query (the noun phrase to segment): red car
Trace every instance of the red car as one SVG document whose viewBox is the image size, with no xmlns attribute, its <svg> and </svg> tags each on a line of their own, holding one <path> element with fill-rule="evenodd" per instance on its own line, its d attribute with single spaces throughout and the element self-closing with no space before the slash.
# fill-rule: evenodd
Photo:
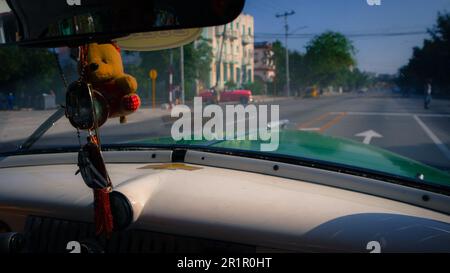
<svg viewBox="0 0 450 273">
<path fill-rule="evenodd" d="M 252 92 L 249 90 L 226 90 L 228 91 L 224 91 L 220 92 L 220 95 L 219 102 L 238 102 L 245 105 L 251 102 L 253 102 Z M 200 97 L 202 97 L 204 102 L 209 103 L 213 103 L 216 101 L 212 92 L 208 90 L 201 93 L 200 92 Z"/>
</svg>

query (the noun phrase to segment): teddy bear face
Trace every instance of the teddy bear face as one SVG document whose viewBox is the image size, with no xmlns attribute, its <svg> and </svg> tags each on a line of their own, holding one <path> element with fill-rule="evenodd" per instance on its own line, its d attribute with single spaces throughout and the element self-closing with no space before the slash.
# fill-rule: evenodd
<svg viewBox="0 0 450 273">
<path fill-rule="evenodd" d="M 100 44 L 94 43 L 89 45 L 89 47 L 87 59 L 88 63 L 86 68 L 89 81 L 93 83 L 101 83 L 108 82 L 124 74 L 122 60 L 120 53 L 112 44 Z"/>
</svg>

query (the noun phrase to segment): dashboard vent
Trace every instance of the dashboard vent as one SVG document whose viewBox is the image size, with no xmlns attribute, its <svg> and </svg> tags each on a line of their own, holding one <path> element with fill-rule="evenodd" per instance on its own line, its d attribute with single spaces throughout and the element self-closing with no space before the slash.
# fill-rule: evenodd
<svg viewBox="0 0 450 273">
<path fill-rule="evenodd" d="M 72 241 L 80 242 L 82 245 L 87 244 L 96 249 L 94 246 L 98 246 L 106 253 L 256 253 L 256 247 L 226 242 L 161 233 L 138 230 L 130 230 L 119 232 L 115 232 L 110 240 L 101 242 L 95 241 L 95 231 L 93 223 L 78 222 L 49 218 L 34 216 L 29 216 L 25 225 L 26 247 L 26 252 L 37 253 L 67 253 L 71 251 L 67 249 L 68 243 Z"/>
</svg>

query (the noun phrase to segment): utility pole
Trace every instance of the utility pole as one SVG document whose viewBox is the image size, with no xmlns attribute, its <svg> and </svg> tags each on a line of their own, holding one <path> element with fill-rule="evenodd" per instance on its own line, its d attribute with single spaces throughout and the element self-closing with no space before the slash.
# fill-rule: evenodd
<svg viewBox="0 0 450 273">
<path fill-rule="evenodd" d="M 286 12 L 282 14 L 276 14 L 276 18 L 279 18 L 284 17 L 285 25 L 285 37 L 286 57 L 286 75 L 287 93 L 288 98 L 290 95 L 290 79 L 289 60 L 289 56 L 288 41 L 289 29 L 288 20 L 288 16 L 291 16 L 295 14 L 295 11 L 292 10 L 291 12 Z"/>
<path fill-rule="evenodd" d="M 185 86 L 184 69 L 184 46 L 181 46 L 180 49 L 180 63 L 181 81 L 181 103 L 184 104 L 185 104 Z"/>
<path fill-rule="evenodd" d="M 223 28 L 222 39 L 219 51 L 219 58 L 218 62 L 219 66 L 219 72 L 216 71 L 216 83 L 216 87 L 219 87 L 219 82 L 221 77 L 223 56 L 223 50 L 226 38 L 226 33 L 227 25 L 224 25 Z M 217 70 L 217 65 L 216 64 L 216 69 Z"/>
<path fill-rule="evenodd" d="M 171 110 L 173 106 L 173 77 L 174 73 L 173 60 L 173 51 L 174 50 L 170 49 L 170 56 L 169 73 L 169 106 Z"/>
</svg>

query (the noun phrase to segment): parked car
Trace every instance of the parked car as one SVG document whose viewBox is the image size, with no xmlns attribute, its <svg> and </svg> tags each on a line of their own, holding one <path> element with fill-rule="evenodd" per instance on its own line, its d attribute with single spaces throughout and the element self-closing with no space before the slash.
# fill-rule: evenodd
<svg viewBox="0 0 450 273">
<path fill-rule="evenodd" d="M 249 103 L 253 102 L 253 100 L 252 91 L 248 90 L 228 90 L 220 92 L 219 98 L 219 102 L 238 102 L 245 105 Z M 200 93 L 200 95 L 205 103 L 214 103 L 215 101 L 213 93 L 210 91 L 207 91 Z"/>
</svg>

